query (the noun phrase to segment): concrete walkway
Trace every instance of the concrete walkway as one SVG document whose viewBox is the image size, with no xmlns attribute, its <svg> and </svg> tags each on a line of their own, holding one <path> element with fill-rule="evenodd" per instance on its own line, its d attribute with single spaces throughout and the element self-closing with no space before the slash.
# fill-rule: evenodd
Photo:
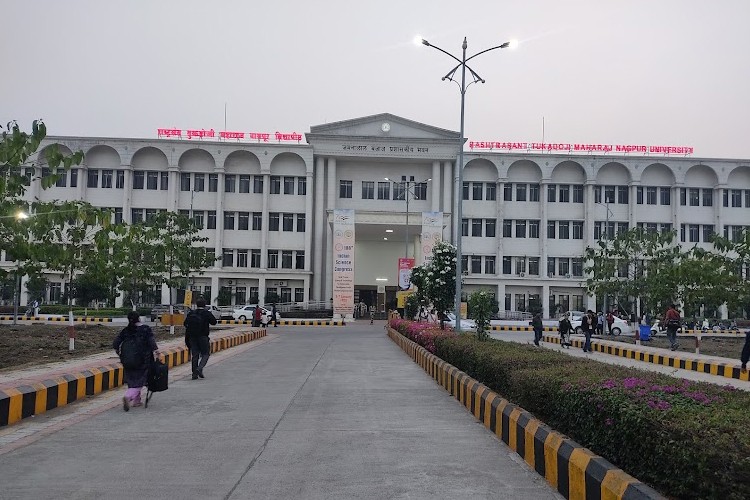
<svg viewBox="0 0 750 500">
<path fill-rule="evenodd" d="M 92 398 L 89 411 L 47 428 L 43 437 L 15 443 L 4 452 L 0 441 L 0 476 L 4 498 L 265 498 L 345 499 L 356 498 L 483 498 L 533 499 L 562 498 L 415 364 L 385 335 L 382 320 L 374 325 L 360 324 L 328 328 L 275 327 L 268 338 L 219 353 L 209 361 L 205 380 L 189 381 L 185 365 L 174 370 L 169 391 L 156 395 L 148 409 L 136 408 L 125 414 L 117 403 L 124 390 L 111 391 L 112 395 Z M 33 423 L 21 422 L 4 432 L 27 432 Z"/>
</svg>

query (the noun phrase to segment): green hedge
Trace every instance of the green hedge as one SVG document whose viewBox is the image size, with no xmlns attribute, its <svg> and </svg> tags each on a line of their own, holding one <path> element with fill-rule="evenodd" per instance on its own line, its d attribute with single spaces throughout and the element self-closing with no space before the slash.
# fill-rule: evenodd
<svg viewBox="0 0 750 500">
<path fill-rule="evenodd" d="M 435 339 L 436 355 L 480 381 L 505 398 L 534 414 L 541 420 L 669 497 L 690 499 L 707 498 L 750 499 L 750 394 L 725 386 L 692 382 L 652 372 L 601 363 L 531 346 L 499 341 L 477 341 L 473 334 Z"/>
</svg>

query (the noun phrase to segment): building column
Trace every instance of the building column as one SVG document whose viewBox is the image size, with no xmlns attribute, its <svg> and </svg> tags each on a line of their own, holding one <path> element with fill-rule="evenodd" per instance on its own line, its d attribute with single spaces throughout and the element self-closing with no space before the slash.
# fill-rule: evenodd
<svg viewBox="0 0 750 500">
<path fill-rule="evenodd" d="M 593 229 L 596 218 L 594 211 L 594 186 L 593 182 L 589 183 L 585 184 L 585 216 L 584 229 L 587 235 L 584 239 L 589 247 L 594 247 L 594 236 Z"/>
<path fill-rule="evenodd" d="M 263 174 L 262 210 L 262 218 L 263 220 L 261 234 L 261 260 L 260 265 L 261 269 L 268 269 L 268 236 L 270 224 L 269 204 L 270 188 L 270 172 L 268 172 Z M 261 295 L 259 290 L 259 301 L 265 295 Z"/>
<path fill-rule="evenodd" d="M 132 223 L 131 211 L 132 207 L 132 169 L 131 165 L 122 165 L 124 170 L 123 203 L 123 221 L 129 224 Z"/>
<path fill-rule="evenodd" d="M 503 225 L 504 213 L 504 194 L 503 194 L 505 182 L 499 179 L 496 183 L 496 254 L 496 275 L 502 276 L 502 261 L 504 253 Z"/>
<path fill-rule="evenodd" d="M 218 274 L 214 274 L 210 277 L 211 283 L 211 294 L 212 296 L 211 303 L 218 306 L 218 296 L 220 289 L 219 278 Z"/>
<path fill-rule="evenodd" d="M 263 276 L 259 276 L 258 281 L 258 305 L 265 305 L 266 287 L 266 278 Z"/>
<path fill-rule="evenodd" d="M 328 217 L 324 215 L 324 219 L 326 226 L 326 245 L 327 251 L 325 255 L 325 260 L 327 264 L 325 274 L 325 289 L 324 300 L 331 300 L 333 293 L 333 278 L 332 274 L 333 266 L 333 231 L 328 221 Z M 336 185 L 337 185 L 336 162 L 336 158 L 327 158 L 327 212 L 331 213 L 335 210 L 337 194 Z"/>
<path fill-rule="evenodd" d="M 177 211 L 177 207 L 179 196 L 180 173 L 177 165 L 170 165 L 168 169 L 168 182 L 167 205 L 167 211 Z"/>
<path fill-rule="evenodd" d="M 724 233 L 723 208 L 723 190 L 726 186 L 718 185 L 713 189 L 713 199 L 712 201 L 714 209 L 714 222 L 716 230 L 716 234 L 723 237 Z M 679 227 L 675 229 L 679 231 Z"/>
<path fill-rule="evenodd" d="M 683 185 L 672 186 L 671 200 L 676 201 L 673 203 L 671 203 L 671 207 L 673 228 L 677 230 L 678 237 L 677 241 L 679 241 L 679 232 L 681 229 L 681 218 L 679 217 L 680 197 L 680 192 Z"/>
<path fill-rule="evenodd" d="M 451 222 L 451 238 L 453 238 L 453 232 L 454 221 L 452 201 L 452 191 L 454 182 L 452 176 L 452 163 L 446 160 L 443 164 L 443 174 L 442 179 L 443 185 L 443 199 L 442 210 L 444 214 L 449 214 Z"/>
<path fill-rule="evenodd" d="M 542 287 L 542 298 L 541 296 L 543 311 L 543 318 L 550 318 L 549 302 L 550 292 L 550 285 L 545 283 Z"/>
<path fill-rule="evenodd" d="M 304 275 L 303 278 L 303 302 L 306 303 L 310 301 L 310 284 L 311 280 L 309 275 Z"/>
<path fill-rule="evenodd" d="M 312 249 L 313 227 L 313 172 L 309 170 L 306 174 L 306 185 L 309 186 L 306 191 L 305 198 L 305 228 L 304 241 L 305 257 L 303 270 L 308 273 L 311 269 Z M 307 286 L 304 291 L 307 295 Z"/>
<path fill-rule="evenodd" d="M 314 233 L 314 246 L 313 265 L 312 288 L 312 299 L 318 301 L 325 300 L 323 296 L 324 280 L 324 263 L 325 255 L 324 244 L 325 228 L 327 224 L 325 216 L 324 196 L 325 190 L 324 173 L 325 175 L 325 159 L 321 157 L 316 158 L 315 173 L 315 185 L 314 183 L 315 197 L 314 204 L 315 216 L 311 223 Z"/>
<path fill-rule="evenodd" d="M 217 176 L 216 209 L 216 217 L 215 240 L 214 244 L 215 250 L 215 255 L 220 258 L 216 262 L 216 267 L 222 268 L 223 252 L 223 203 L 224 193 L 224 170 L 214 172 L 218 175 Z"/>
<path fill-rule="evenodd" d="M 633 182 L 629 187 L 629 228 L 632 229 L 637 227 L 638 218 L 637 211 L 637 190 L 639 186 L 640 182 Z"/>
<path fill-rule="evenodd" d="M 541 279 L 547 279 L 547 271 L 546 266 L 548 254 L 547 224 L 548 222 L 548 206 L 547 208 L 548 198 L 547 188 L 549 181 L 547 180 L 542 180 L 540 184 L 541 215 L 540 226 L 540 252 L 539 275 Z M 548 305 L 546 301 L 543 301 L 544 317 L 548 317 Z M 543 285 L 543 291 L 545 288 L 549 296 L 549 285 Z"/>
<path fill-rule="evenodd" d="M 431 212 L 439 211 L 440 203 L 440 190 L 441 186 L 440 171 L 440 161 L 433 161 L 432 164 L 431 200 Z"/>
<path fill-rule="evenodd" d="M 505 282 L 499 282 L 496 286 L 497 289 L 496 296 L 498 303 L 499 310 L 505 310 Z"/>
</svg>

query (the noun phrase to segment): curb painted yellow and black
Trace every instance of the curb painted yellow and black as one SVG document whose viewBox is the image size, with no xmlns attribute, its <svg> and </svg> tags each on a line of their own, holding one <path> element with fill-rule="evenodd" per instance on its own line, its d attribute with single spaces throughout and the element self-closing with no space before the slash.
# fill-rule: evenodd
<svg viewBox="0 0 750 500">
<path fill-rule="evenodd" d="M 12 387 L 0 388 L 0 427 L 16 423 L 21 420 L 102 392 L 122 385 L 124 373 L 121 363 L 111 363 L 75 372 L 58 375 L 52 378 L 22 384 Z M 267 330 L 261 329 L 250 332 L 238 333 L 210 340 L 211 353 L 223 350 L 267 336 Z M 170 368 L 190 361 L 188 349 L 182 345 L 159 351 Z"/>
<path fill-rule="evenodd" d="M 487 387 L 389 327 L 387 335 L 444 388 L 460 402 L 488 429 L 504 442 L 563 496 L 572 499 L 662 499 L 661 495 L 650 487 L 634 478 L 601 457 L 547 426 L 528 412 L 504 399 Z"/>
<path fill-rule="evenodd" d="M 62 317 L 56 316 L 52 317 L 44 316 L 35 316 L 31 317 L 25 316 L 19 316 L 16 320 L 20 322 L 25 321 L 34 321 L 65 322 L 69 321 L 69 317 Z M 109 323 L 113 322 L 113 318 L 109 317 L 89 317 L 79 316 L 74 318 L 74 323 Z M 13 321 L 13 316 L 0 316 L 0 321 Z"/>
<path fill-rule="evenodd" d="M 303 319 L 296 320 L 280 320 L 278 323 L 279 326 L 345 326 L 344 320 L 325 320 Z M 251 325 L 253 321 L 247 320 L 218 320 L 217 324 L 224 325 Z M 271 325 L 267 325 L 267 328 L 272 327 Z"/>
<path fill-rule="evenodd" d="M 494 331 L 512 331 L 533 332 L 533 327 L 529 326 L 502 325 L 491 325 L 490 329 Z M 542 331 L 549 332 L 556 332 L 558 328 L 552 327 L 544 327 Z"/>
<path fill-rule="evenodd" d="M 592 340 L 591 345 L 594 351 L 644 362 L 692 371 L 714 375 L 727 378 L 745 381 L 750 381 L 750 370 L 741 371 L 739 364 L 728 364 L 710 360 L 692 359 L 674 355 L 648 352 L 638 349 L 638 347 L 623 343 L 623 347 L 602 343 Z M 546 342 L 560 344 L 560 336 L 544 335 L 542 340 Z M 584 344 L 584 339 L 571 339 L 572 346 L 582 348 Z"/>
</svg>

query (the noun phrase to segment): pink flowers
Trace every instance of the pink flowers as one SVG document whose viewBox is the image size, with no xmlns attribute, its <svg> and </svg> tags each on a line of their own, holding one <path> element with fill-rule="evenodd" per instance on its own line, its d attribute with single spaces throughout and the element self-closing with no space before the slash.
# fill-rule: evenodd
<svg viewBox="0 0 750 500">
<path fill-rule="evenodd" d="M 717 395 L 710 395 L 696 387 L 696 385 L 685 379 L 680 383 L 668 385 L 659 385 L 650 380 L 636 377 L 629 377 L 621 380 L 608 379 L 601 383 L 600 387 L 608 391 L 619 391 L 636 401 L 644 402 L 651 409 L 662 411 L 667 411 L 675 405 L 681 405 L 695 403 L 702 405 L 708 405 L 721 402 L 722 398 Z M 720 391 L 725 389 L 717 389 Z"/>
<path fill-rule="evenodd" d="M 399 319 L 394 319 L 389 322 L 390 327 L 396 330 L 400 333 L 423 347 L 432 353 L 435 353 L 435 339 L 440 337 L 455 336 L 455 332 L 448 330 L 441 330 L 438 325 L 431 323 L 416 322 Z"/>
</svg>

